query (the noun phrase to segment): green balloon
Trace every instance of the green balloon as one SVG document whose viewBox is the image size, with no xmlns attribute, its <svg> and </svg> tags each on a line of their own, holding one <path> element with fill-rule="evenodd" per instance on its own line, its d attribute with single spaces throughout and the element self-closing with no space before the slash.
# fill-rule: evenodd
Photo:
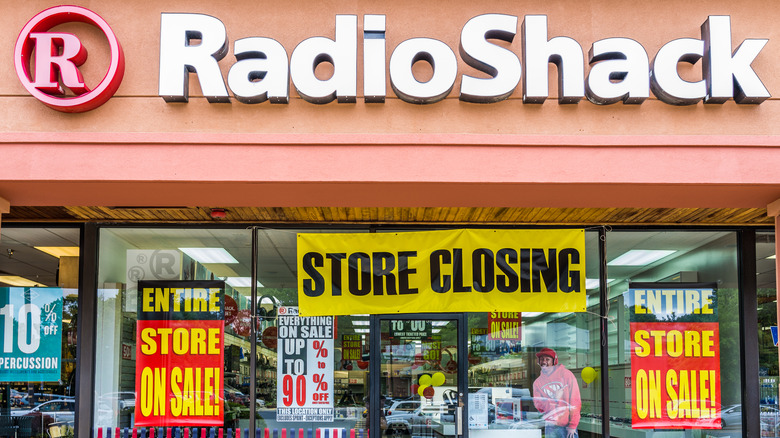
<svg viewBox="0 0 780 438">
<path fill-rule="evenodd" d="M 424 394 L 425 389 L 429 386 L 427 385 L 420 385 L 417 392 L 421 397 L 422 397 L 426 396 Z"/>
<path fill-rule="evenodd" d="M 432 377 L 428 374 L 424 374 L 419 377 L 419 385 L 422 386 L 427 386 L 431 385 L 432 381 Z"/>
<path fill-rule="evenodd" d="M 446 379 L 444 374 L 441 372 L 438 372 L 434 373 L 431 379 L 432 385 L 433 386 L 440 386 L 444 384 Z"/>
</svg>

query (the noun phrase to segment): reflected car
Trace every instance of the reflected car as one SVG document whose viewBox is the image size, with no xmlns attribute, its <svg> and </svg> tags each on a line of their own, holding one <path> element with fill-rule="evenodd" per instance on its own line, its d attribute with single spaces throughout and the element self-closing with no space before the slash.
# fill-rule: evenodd
<svg viewBox="0 0 780 438">
<path fill-rule="evenodd" d="M 31 395 L 26 393 L 17 393 L 22 396 L 17 402 L 17 406 L 21 407 L 30 408 L 38 405 L 45 402 L 55 400 L 74 400 L 74 396 L 66 396 L 57 394 L 41 393 L 35 393 Z"/>
<path fill-rule="evenodd" d="M 447 415 L 446 405 L 428 406 L 420 406 L 418 401 L 418 407 L 413 411 L 397 411 L 402 413 L 386 416 L 387 428 L 385 434 L 398 437 L 406 436 L 410 435 L 415 436 L 433 436 L 433 430 L 441 425 L 442 420 L 447 421 L 444 417 Z"/>
<path fill-rule="evenodd" d="M 62 423 L 65 422 L 73 422 L 75 418 L 75 400 L 66 400 L 54 400 L 43 403 L 29 410 L 17 415 L 30 416 L 36 417 L 41 416 L 54 422 Z"/>
<path fill-rule="evenodd" d="M 723 409 L 721 412 L 721 427 L 724 428 L 735 428 L 733 427 L 741 428 L 742 420 L 742 416 L 741 405 L 733 405 Z"/>
<path fill-rule="evenodd" d="M 224 387 L 224 396 L 225 400 L 229 402 L 239 404 L 248 407 L 250 402 L 249 396 L 234 388 L 226 385 Z"/>
<path fill-rule="evenodd" d="M 108 393 L 101 395 L 98 399 L 99 402 L 104 402 L 113 406 L 115 402 L 117 407 L 120 411 L 127 409 L 134 409 L 136 402 L 136 393 L 129 391 L 122 392 L 114 392 Z"/>
<path fill-rule="evenodd" d="M 398 415 L 401 414 L 407 414 L 412 412 L 419 408 L 421 404 L 420 400 L 399 400 L 393 402 L 386 410 L 386 416 Z"/>
</svg>

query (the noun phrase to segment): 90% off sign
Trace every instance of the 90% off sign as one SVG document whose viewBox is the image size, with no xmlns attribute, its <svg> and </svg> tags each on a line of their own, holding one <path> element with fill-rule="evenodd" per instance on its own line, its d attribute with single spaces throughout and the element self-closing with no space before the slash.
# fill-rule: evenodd
<svg viewBox="0 0 780 438">
<path fill-rule="evenodd" d="M 333 352 L 333 317 L 320 317 L 304 318 L 289 316 L 284 319 L 279 318 L 279 347 L 278 369 L 279 381 L 277 387 L 277 421 L 295 421 L 304 422 L 333 421 L 333 377 L 334 373 Z"/>
<path fill-rule="evenodd" d="M 283 399 L 283 405 L 287 407 L 292 406 L 293 402 L 298 406 L 305 406 L 307 401 L 307 376 L 316 385 L 311 395 L 311 401 L 315 403 L 319 402 L 328 403 L 330 398 L 328 390 L 329 384 L 324 373 L 305 375 L 305 362 L 301 359 L 285 359 L 286 368 L 282 383 Z M 316 359 L 322 359 L 316 361 L 317 369 L 321 370 L 327 368 L 327 361 L 323 360 L 328 357 L 329 351 L 324 341 L 314 340 L 312 344 Z M 294 380 L 292 376 L 296 376 Z"/>
</svg>

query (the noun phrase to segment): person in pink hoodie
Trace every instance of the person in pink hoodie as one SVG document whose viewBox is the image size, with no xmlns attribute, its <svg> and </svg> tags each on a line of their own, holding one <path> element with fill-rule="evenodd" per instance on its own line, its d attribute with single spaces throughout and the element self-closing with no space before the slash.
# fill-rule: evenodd
<svg viewBox="0 0 780 438">
<path fill-rule="evenodd" d="M 541 368 L 541 375 L 534 381 L 533 388 L 534 404 L 537 410 L 544 415 L 546 425 L 545 430 L 545 438 L 578 438 L 577 427 L 580 419 L 581 401 L 578 383 L 573 373 L 560 364 L 556 353 L 553 349 L 544 348 L 536 354 L 538 363 Z"/>
</svg>

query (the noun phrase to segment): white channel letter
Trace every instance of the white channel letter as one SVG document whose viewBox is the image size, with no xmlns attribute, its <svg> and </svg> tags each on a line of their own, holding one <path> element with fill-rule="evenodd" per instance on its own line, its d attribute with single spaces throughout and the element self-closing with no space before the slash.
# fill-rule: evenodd
<svg viewBox="0 0 780 438">
<path fill-rule="evenodd" d="M 413 38 L 400 43 L 394 50 L 390 60 L 390 71 L 391 85 L 398 98 L 410 103 L 426 104 L 438 102 L 446 97 L 452 89 L 457 76 L 457 58 L 451 48 L 441 41 L 428 38 Z M 426 82 L 418 82 L 411 69 L 415 62 L 423 60 L 429 63 L 433 69 L 433 76 Z"/>
<path fill-rule="evenodd" d="M 559 36 L 548 40 L 547 21 L 547 15 L 529 15 L 524 18 L 522 26 L 523 44 L 523 63 L 525 71 L 523 77 L 523 103 L 543 103 L 549 95 L 548 74 L 549 63 L 555 64 L 558 69 L 558 100 L 560 104 L 577 103 L 585 96 L 584 89 L 584 57 L 582 49 L 577 41 L 569 37 Z"/>
<path fill-rule="evenodd" d="M 277 41 L 270 38 L 253 37 L 237 40 L 234 44 L 234 55 L 238 61 L 230 68 L 228 75 L 228 84 L 236 99 L 243 103 L 251 104 L 260 103 L 268 100 L 272 103 L 289 103 L 289 76 L 287 54 L 283 46 Z"/>
<path fill-rule="evenodd" d="M 202 92 L 210 103 L 229 102 L 229 96 L 218 63 L 228 52 L 228 42 L 225 26 L 218 18 L 202 14 L 162 13 L 161 18 L 159 86 L 158 93 L 166 102 L 187 102 L 189 97 L 189 72 L 197 74 Z M 199 44 L 191 45 L 192 40 L 200 40 Z"/>
<path fill-rule="evenodd" d="M 364 101 L 370 103 L 384 103 L 386 95 L 386 42 L 385 38 L 386 26 L 386 19 L 384 15 L 364 15 L 363 67 L 364 75 L 363 81 L 364 89 Z"/>
<path fill-rule="evenodd" d="M 752 104 L 759 104 L 771 96 L 751 66 L 752 62 L 767 43 L 769 39 L 747 39 L 732 53 L 732 46 L 730 16 L 711 16 L 701 25 L 701 33 L 704 46 L 703 75 L 707 84 L 707 94 L 705 98 L 705 103 L 722 103 L 733 97 L 737 103 Z"/>
<path fill-rule="evenodd" d="M 517 31 L 518 20 L 516 16 L 497 14 L 485 14 L 470 19 L 463 27 L 460 40 L 459 51 L 462 59 L 470 66 L 491 76 L 491 78 L 477 78 L 463 74 L 461 82 L 460 99 L 464 101 L 479 103 L 491 103 L 506 99 L 513 93 L 521 78 L 522 71 L 520 61 L 515 53 L 505 48 L 490 43 L 488 39 L 495 39 L 511 43 Z"/>
<path fill-rule="evenodd" d="M 589 61 L 592 65 L 586 84 L 586 96 L 592 102 L 598 104 L 611 104 L 622 100 L 626 104 L 640 104 L 649 97 L 649 59 L 647 53 L 642 45 L 636 41 L 626 38 L 608 38 L 593 43 L 589 52 Z"/>
<path fill-rule="evenodd" d="M 704 51 L 704 41 L 690 38 L 683 38 L 670 41 L 660 48 L 653 61 L 650 70 L 650 83 L 652 92 L 660 100 L 668 104 L 677 105 L 690 105 L 698 103 L 705 97 L 707 89 L 705 79 L 695 82 L 686 81 L 681 78 L 677 69 L 678 63 L 685 62 L 693 65 L 702 58 Z"/>
<path fill-rule="evenodd" d="M 339 103 L 356 103 L 357 73 L 357 15 L 336 15 L 336 21 L 335 40 L 324 37 L 311 37 L 301 42 L 293 51 L 290 61 L 290 75 L 297 91 L 303 99 L 315 104 L 325 104 L 337 99 Z M 333 74 L 328 80 L 319 80 L 314 73 L 318 65 L 323 62 L 329 62 L 333 64 Z"/>
</svg>

